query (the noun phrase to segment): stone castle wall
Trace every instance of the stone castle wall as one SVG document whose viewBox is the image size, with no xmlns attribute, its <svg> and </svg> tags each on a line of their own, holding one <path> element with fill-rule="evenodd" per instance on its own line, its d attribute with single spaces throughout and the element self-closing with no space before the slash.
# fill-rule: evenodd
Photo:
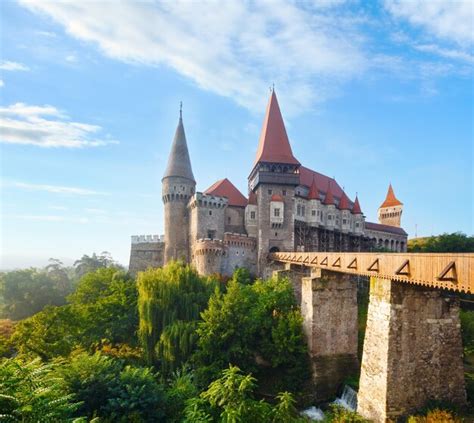
<svg viewBox="0 0 474 423">
<path fill-rule="evenodd" d="M 222 268 L 222 274 L 231 276 L 235 269 L 240 267 L 248 269 L 251 274 L 256 275 L 257 273 L 257 260 L 256 239 L 245 235 L 232 233 L 224 233 L 224 243 L 226 247 L 226 252 Z"/>
<path fill-rule="evenodd" d="M 225 211 L 225 223 L 224 228 L 225 232 L 244 234 L 246 233 L 245 224 L 245 208 L 241 207 L 232 206 L 228 206 Z"/>
<path fill-rule="evenodd" d="M 222 273 L 222 261 L 226 251 L 224 243 L 222 240 L 201 239 L 194 243 L 192 254 L 192 262 L 199 273 L 203 275 L 220 274 Z"/>
<path fill-rule="evenodd" d="M 146 270 L 148 268 L 154 268 L 163 266 L 164 262 L 164 251 L 165 245 L 163 241 L 163 237 L 148 235 L 150 236 L 133 236 L 132 240 L 129 267 L 129 271 L 132 275 L 136 275 L 137 272 Z"/>
<path fill-rule="evenodd" d="M 226 198 L 202 194 L 197 192 L 189 203 L 190 223 L 189 233 L 191 250 L 194 250 L 194 244 L 197 240 L 202 239 L 210 238 L 210 232 L 213 234 L 212 238 L 223 240 L 224 236 L 225 218 L 225 212 L 228 202 Z"/>
</svg>

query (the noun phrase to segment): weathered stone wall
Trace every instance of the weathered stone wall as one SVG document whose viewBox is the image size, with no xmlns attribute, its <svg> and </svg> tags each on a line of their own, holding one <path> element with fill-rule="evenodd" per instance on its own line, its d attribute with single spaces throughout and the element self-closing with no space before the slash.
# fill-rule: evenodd
<svg viewBox="0 0 474 423">
<path fill-rule="evenodd" d="M 214 239 L 218 239 L 223 240 L 224 234 L 224 222 L 225 210 L 227 206 L 227 198 L 205 195 L 201 193 L 197 193 L 189 203 L 190 221 L 190 229 L 189 231 L 191 250 L 193 249 L 193 245 L 197 240 L 202 239 L 209 238 L 209 231 L 212 231 Z"/>
<path fill-rule="evenodd" d="M 378 217 L 379 223 L 391 226 L 400 227 L 401 223 L 401 218 L 403 211 L 403 205 L 397 205 L 393 206 L 381 208 L 378 209 Z"/>
<path fill-rule="evenodd" d="M 165 177 L 162 182 L 162 198 L 164 205 L 164 225 L 165 239 L 164 262 L 166 263 L 171 260 L 176 259 L 183 259 L 189 262 L 189 245 L 188 241 L 189 233 L 189 219 L 187 205 L 194 192 L 195 187 L 195 183 L 186 178 L 178 177 Z"/>
<path fill-rule="evenodd" d="M 226 247 L 226 251 L 222 261 L 222 275 L 231 276 L 236 268 L 240 267 L 245 268 L 253 275 L 256 275 L 257 270 L 256 266 L 257 262 L 257 256 L 256 239 L 253 237 L 248 237 L 244 235 L 232 233 L 224 233 L 224 243 Z"/>
<path fill-rule="evenodd" d="M 394 234 L 387 232 L 378 231 L 366 229 L 365 234 L 371 241 L 373 247 L 380 248 L 385 248 L 397 252 L 407 252 L 407 236 L 400 235 Z"/>
<path fill-rule="evenodd" d="M 263 184 L 257 188 L 257 204 L 258 210 L 257 214 L 258 226 L 258 272 L 261 276 L 266 265 L 268 253 L 273 247 L 281 251 L 294 251 L 294 216 L 293 212 L 294 208 L 294 189 L 291 185 Z M 272 225 L 270 218 L 270 209 L 271 197 L 276 194 L 282 197 L 284 205 L 284 216 L 283 223 L 276 225 Z"/>
<path fill-rule="evenodd" d="M 132 275 L 136 275 L 137 272 L 146 270 L 148 268 L 162 267 L 164 262 L 164 252 L 165 244 L 162 242 L 143 242 L 139 243 L 131 243 L 131 250 L 129 266 L 129 271 Z"/>
<path fill-rule="evenodd" d="M 304 321 L 303 326 L 306 335 L 312 363 L 313 380 L 315 384 L 316 396 L 318 401 L 328 400 L 334 398 L 342 382 L 351 374 L 357 374 L 358 368 L 357 348 L 358 342 L 357 286 L 349 275 L 317 269 L 313 269 L 311 276 L 302 278 L 302 296 L 301 309 Z"/>
<path fill-rule="evenodd" d="M 203 275 L 222 274 L 222 260 L 226 250 L 223 240 L 218 240 L 202 239 L 193 244 L 193 259 L 192 263 L 196 268 L 199 274 Z"/>
<path fill-rule="evenodd" d="M 228 206 L 225 211 L 225 220 L 224 231 L 227 232 L 233 233 L 246 234 L 245 223 L 245 208 L 243 207 Z"/>
<path fill-rule="evenodd" d="M 459 299 L 442 291 L 371 277 L 370 288 L 370 299 L 362 362 L 358 403 L 358 413 L 376 422 L 384 422 L 388 419 L 408 414 L 422 407 L 430 400 L 446 401 L 461 405 L 465 403 L 466 399 L 459 314 Z"/>
<path fill-rule="evenodd" d="M 295 297 L 298 306 L 301 307 L 302 297 L 302 279 L 309 276 L 310 269 L 295 265 L 291 264 L 286 264 L 285 269 L 279 270 L 274 270 L 271 275 L 281 278 L 288 278 L 292 284 Z"/>
</svg>

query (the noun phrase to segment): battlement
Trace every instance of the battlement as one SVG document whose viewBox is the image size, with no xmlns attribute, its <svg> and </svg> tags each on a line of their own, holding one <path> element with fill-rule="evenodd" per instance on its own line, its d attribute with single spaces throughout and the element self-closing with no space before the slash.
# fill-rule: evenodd
<svg viewBox="0 0 474 423">
<path fill-rule="evenodd" d="M 219 208 L 223 208 L 227 207 L 228 203 L 228 199 L 225 197 L 210 195 L 199 192 L 196 192 L 189 202 L 189 207 L 193 208 L 198 207 Z"/>
<path fill-rule="evenodd" d="M 220 254 L 225 252 L 225 244 L 222 240 L 206 238 L 202 238 L 197 240 L 194 245 L 194 253 L 197 254 L 219 253 Z"/>
<path fill-rule="evenodd" d="M 131 243 L 133 244 L 148 243 L 164 243 L 164 235 L 134 235 L 132 236 L 131 237 Z"/>
<path fill-rule="evenodd" d="M 242 234 L 226 232 L 224 234 L 224 244 L 230 246 L 246 248 L 252 249 L 256 248 L 256 243 L 257 241 L 255 237 L 252 237 L 245 234 Z"/>
</svg>

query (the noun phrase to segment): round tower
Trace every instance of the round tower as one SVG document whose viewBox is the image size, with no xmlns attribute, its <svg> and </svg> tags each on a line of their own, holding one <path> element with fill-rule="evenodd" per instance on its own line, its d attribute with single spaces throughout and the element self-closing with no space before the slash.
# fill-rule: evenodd
<svg viewBox="0 0 474 423">
<path fill-rule="evenodd" d="M 179 121 L 171 149 L 166 170 L 162 179 L 162 198 L 164 205 L 164 232 L 165 238 L 164 261 L 165 264 L 171 260 L 175 260 L 180 259 L 189 262 L 189 217 L 187 205 L 190 198 L 194 195 L 196 182 L 193 175 L 182 118 L 182 112 L 180 109 L 180 114 Z"/>
</svg>

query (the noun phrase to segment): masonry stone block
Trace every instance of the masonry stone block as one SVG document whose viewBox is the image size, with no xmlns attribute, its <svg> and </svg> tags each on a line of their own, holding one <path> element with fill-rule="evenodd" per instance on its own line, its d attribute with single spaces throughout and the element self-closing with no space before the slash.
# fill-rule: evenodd
<svg viewBox="0 0 474 423">
<path fill-rule="evenodd" d="M 459 314 L 459 299 L 455 296 L 442 291 L 373 277 L 370 283 L 370 299 L 364 344 L 358 398 L 358 411 L 361 415 L 378 423 L 409 414 L 423 407 L 430 400 L 450 402 L 459 405 L 465 404 L 466 398 L 463 363 L 462 359 L 463 355 Z"/>
</svg>

